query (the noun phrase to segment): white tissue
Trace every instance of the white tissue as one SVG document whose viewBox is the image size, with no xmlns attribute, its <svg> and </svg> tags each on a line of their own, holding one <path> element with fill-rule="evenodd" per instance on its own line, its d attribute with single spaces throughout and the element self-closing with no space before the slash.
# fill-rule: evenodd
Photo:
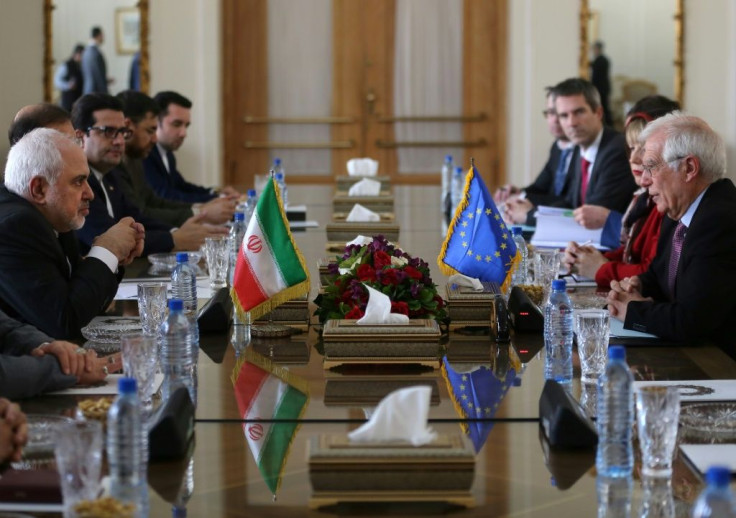
<svg viewBox="0 0 736 518">
<path fill-rule="evenodd" d="M 369 244 L 373 242 L 373 238 L 368 236 L 358 235 L 356 238 L 351 241 L 346 243 L 346 247 L 352 245 L 358 245 L 363 246 Z"/>
<path fill-rule="evenodd" d="M 482 284 L 480 280 L 476 278 L 469 277 L 462 274 L 455 274 L 449 277 L 448 281 L 451 285 L 455 284 L 459 286 L 463 286 L 472 288 L 476 291 L 481 291 L 484 289 Z"/>
<path fill-rule="evenodd" d="M 432 388 L 426 385 L 405 388 L 397 390 L 389 394 L 379 403 L 368 422 L 348 434 L 349 441 L 359 443 L 376 443 L 406 441 L 417 447 L 431 442 L 436 439 L 436 433 L 427 424 Z"/>
<path fill-rule="evenodd" d="M 348 196 L 377 196 L 380 194 L 381 186 L 381 182 L 367 178 L 364 179 L 352 185 L 348 192 Z"/>
<path fill-rule="evenodd" d="M 349 176 L 376 176 L 378 171 L 378 161 L 368 158 L 354 158 L 347 161 L 347 170 Z"/>
<path fill-rule="evenodd" d="M 346 221 L 351 222 L 376 222 L 380 220 L 379 214 L 368 209 L 360 204 L 356 203 L 346 218 Z"/>
<path fill-rule="evenodd" d="M 391 302 L 389 297 L 381 292 L 364 284 L 369 292 L 369 297 L 364 316 L 355 323 L 359 325 L 376 324 L 407 324 L 410 318 L 406 315 L 395 313 L 391 313 Z"/>
</svg>

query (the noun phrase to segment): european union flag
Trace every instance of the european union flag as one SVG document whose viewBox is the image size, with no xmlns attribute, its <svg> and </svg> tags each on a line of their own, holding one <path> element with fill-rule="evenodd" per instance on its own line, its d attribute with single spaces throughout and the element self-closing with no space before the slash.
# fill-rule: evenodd
<svg viewBox="0 0 736 518">
<path fill-rule="evenodd" d="M 510 273 L 518 262 L 519 257 L 511 232 L 506 226 L 488 190 L 474 166 L 471 167 L 467 175 L 463 198 L 450 225 L 438 259 L 438 265 L 445 276 L 459 273 L 485 281 L 497 282 L 506 291 L 511 277 Z"/>
<path fill-rule="evenodd" d="M 461 418 L 474 420 L 461 423 L 461 427 L 473 444 L 476 454 L 482 448 L 494 424 L 491 420 L 495 414 L 501 401 L 516 377 L 518 372 L 518 366 L 511 366 L 503 379 L 496 376 L 489 365 L 477 365 L 467 371 L 457 370 L 443 357 L 442 372 L 455 407 Z"/>
</svg>

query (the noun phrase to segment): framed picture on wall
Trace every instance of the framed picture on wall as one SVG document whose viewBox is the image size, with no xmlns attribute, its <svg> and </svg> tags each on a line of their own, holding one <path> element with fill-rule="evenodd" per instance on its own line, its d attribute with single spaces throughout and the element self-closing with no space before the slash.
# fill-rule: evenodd
<svg viewBox="0 0 736 518">
<path fill-rule="evenodd" d="M 115 14 L 116 49 L 118 54 L 134 54 L 140 50 L 140 11 L 136 8 L 132 7 L 130 8 L 122 8 L 116 9 Z"/>
</svg>

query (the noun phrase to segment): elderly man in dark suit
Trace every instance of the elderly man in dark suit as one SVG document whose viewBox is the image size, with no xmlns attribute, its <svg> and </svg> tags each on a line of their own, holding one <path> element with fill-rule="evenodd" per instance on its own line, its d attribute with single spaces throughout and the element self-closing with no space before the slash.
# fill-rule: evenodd
<svg viewBox="0 0 736 518">
<path fill-rule="evenodd" d="M 52 129 L 39 128 L 22 137 L 10 150 L 5 170 L 5 186 L 0 188 L 0 235 L 3 245 L 0 249 L 0 308 L 12 317 L 33 325 L 50 336 L 61 338 L 81 338 L 81 328 L 89 323 L 93 317 L 103 312 L 114 297 L 122 271 L 119 267 L 127 264 L 140 254 L 143 246 L 143 229 L 128 218 L 96 238 L 86 259 L 80 257 L 74 230 L 84 225 L 93 195 L 87 182 L 89 171 L 84 154 L 78 144 L 65 134 Z"/>
<path fill-rule="evenodd" d="M 649 123 L 639 138 L 644 147 L 643 164 L 644 174 L 652 175 L 652 183 L 649 192 L 659 211 L 665 213 L 656 256 L 649 269 L 640 276 L 612 282 L 608 300 L 611 314 L 624 322 L 625 328 L 654 334 L 664 339 L 689 343 L 709 341 L 723 345 L 729 354 L 736 356 L 732 334 L 733 328 L 732 320 L 736 307 L 736 190 L 731 180 L 723 178 L 726 171 L 726 156 L 724 141 L 701 119 L 676 112 Z"/>
</svg>

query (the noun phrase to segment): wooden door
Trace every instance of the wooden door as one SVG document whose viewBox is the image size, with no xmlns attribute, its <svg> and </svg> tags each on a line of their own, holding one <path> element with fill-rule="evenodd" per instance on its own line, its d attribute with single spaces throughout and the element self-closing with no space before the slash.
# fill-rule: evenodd
<svg viewBox="0 0 736 518">
<path fill-rule="evenodd" d="M 472 156 L 481 174 L 492 184 L 501 183 L 505 177 L 506 21 L 506 0 L 464 0 L 462 54 L 463 80 L 461 113 L 446 115 L 420 113 L 395 117 L 393 107 L 393 80 L 397 0 L 332 0 L 332 67 L 330 112 L 318 117 L 273 117 L 268 114 L 268 0 L 223 0 L 223 104 L 225 181 L 230 184 L 251 186 L 254 175 L 267 172 L 271 159 L 278 150 L 327 149 L 331 156 L 325 171 L 304 173 L 299 170 L 299 159 L 293 160 L 287 165 L 290 183 L 332 183 L 337 175 L 345 174 L 345 161 L 355 157 L 372 157 L 380 162 L 380 174 L 390 174 L 394 183 L 439 183 L 440 162 L 436 172 L 400 175 L 397 152 L 402 147 L 436 149 L 455 147 L 463 150 L 462 164 L 467 165 Z M 431 141 L 396 141 L 394 127 L 407 120 L 432 123 L 443 122 L 462 123 L 462 139 L 453 142 Z M 328 125 L 329 138 L 318 141 L 269 141 L 269 126 L 274 124 L 305 125 Z M 299 82 L 299 76 L 290 81 Z"/>
</svg>

